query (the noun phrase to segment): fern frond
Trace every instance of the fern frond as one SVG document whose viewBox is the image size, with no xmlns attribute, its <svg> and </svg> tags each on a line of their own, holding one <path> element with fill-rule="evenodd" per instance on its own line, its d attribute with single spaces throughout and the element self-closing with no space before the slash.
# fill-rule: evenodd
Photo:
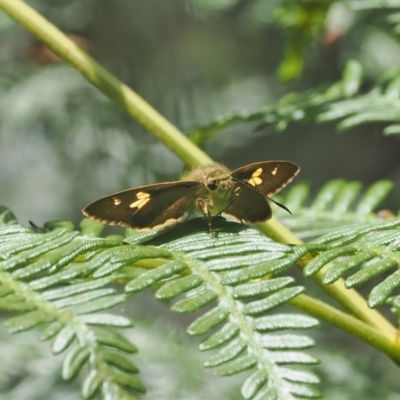
<svg viewBox="0 0 400 400">
<path fill-rule="evenodd" d="M 324 268 L 323 284 L 330 284 L 346 276 L 345 285 L 349 288 L 355 288 L 374 278 L 399 266 L 400 258 L 400 219 L 395 217 L 393 213 L 387 212 L 381 217 L 373 212 L 385 198 L 393 186 L 391 181 L 380 181 L 372 185 L 362 193 L 360 182 L 347 182 L 343 180 L 334 180 L 325 185 L 311 202 L 309 207 L 305 206 L 309 193 L 309 188 L 306 184 L 297 185 L 290 189 L 282 201 L 292 210 L 293 216 L 282 216 L 286 225 L 301 238 L 315 238 L 310 243 L 292 248 L 303 258 L 308 252 L 313 258 L 304 269 L 305 276 L 313 276 Z M 400 286 L 398 270 L 388 277 L 371 291 L 368 301 L 369 307 L 376 307 L 386 302 L 396 288 Z M 396 307 L 399 304 L 395 297 L 388 301 Z M 354 271 L 361 266 L 360 270 Z"/>
<path fill-rule="evenodd" d="M 243 386 L 243 396 L 248 399 L 278 396 L 278 398 L 317 397 L 319 393 L 315 386 L 319 379 L 310 372 L 293 369 L 292 364 L 315 364 L 317 360 L 302 351 L 314 344 L 310 338 L 289 331 L 314 327 L 318 321 L 306 315 L 266 313 L 291 300 L 303 291 L 303 287 L 291 286 L 293 278 L 272 278 L 268 280 L 256 280 L 290 267 L 293 257 L 291 247 L 272 242 L 257 231 L 238 224 L 215 220 L 216 239 L 211 239 L 205 228 L 203 220 L 191 221 L 180 229 L 158 237 L 156 232 L 130 236 L 124 241 L 115 236 L 103 239 L 94 237 L 100 230 L 97 223 L 84 220 L 81 225 L 87 235 L 83 236 L 67 223 L 50 223 L 46 225 L 50 230 L 37 232 L 19 226 L 12 217 L 0 227 L 0 240 L 3 244 L 0 253 L 0 308 L 9 311 L 18 311 L 19 315 L 6 320 L 6 325 L 11 332 L 20 332 L 44 325 L 42 340 L 53 340 L 53 353 L 64 353 L 63 378 L 72 380 L 86 364 L 90 371 L 83 387 L 84 398 L 90 398 L 101 389 L 105 398 L 131 398 L 125 389 L 141 392 L 145 389 L 136 377 L 137 369 L 125 356 L 136 349 L 121 336 L 111 331 L 110 327 L 130 327 L 130 321 L 123 317 L 98 312 L 125 301 L 126 296 L 117 293 L 109 284 L 128 280 L 125 291 L 129 295 L 154 285 L 159 286 L 155 297 L 166 300 L 182 296 L 172 307 L 173 311 L 190 313 L 215 303 L 217 304 L 194 321 L 187 330 L 192 334 L 209 334 L 201 346 L 202 350 L 219 350 L 204 364 L 221 375 L 232 375 L 250 369 L 252 373 Z M 151 268 L 143 270 L 132 264 Z M 3 210 L 3 220 L 9 211 Z"/>
<path fill-rule="evenodd" d="M 400 75 L 396 73 L 383 76 L 378 86 L 365 93 L 359 93 L 363 71 L 361 66 L 356 60 L 350 60 L 347 64 L 341 80 L 319 92 L 291 93 L 280 99 L 277 103 L 269 105 L 252 112 L 228 113 L 205 126 L 200 127 L 189 132 L 191 138 L 196 144 L 200 144 L 205 140 L 211 137 L 218 131 L 238 122 L 258 122 L 256 130 L 260 130 L 273 125 L 276 131 L 281 132 L 287 129 L 290 125 L 301 122 L 314 121 L 321 123 L 337 121 L 337 127 L 339 131 L 345 131 L 366 123 L 385 123 L 386 127 L 382 130 L 384 135 L 400 134 L 400 94 L 399 87 Z"/>
<path fill-rule="evenodd" d="M 201 144 L 205 140 L 211 137 L 219 131 L 238 122 L 258 122 L 256 130 L 260 130 L 272 125 L 279 132 L 286 130 L 291 124 L 313 120 L 319 115 L 324 112 L 329 104 L 354 97 L 358 92 L 362 82 L 363 70 L 359 62 L 355 60 L 349 60 L 343 72 L 342 79 L 319 92 L 313 91 L 302 93 L 290 93 L 280 99 L 277 103 L 268 105 L 258 110 L 251 112 L 231 113 L 227 113 L 209 124 L 192 130 L 189 134 L 192 141 L 197 144 Z"/>
<path fill-rule="evenodd" d="M 326 183 L 316 195 L 314 199 L 309 201 L 310 189 L 307 184 L 295 185 L 287 189 L 286 195 L 281 201 L 292 211 L 292 215 L 288 215 L 277 207 L 275 212 L 294 233 L 301 239 L 308 239 L 321 236 L 342 228 L 345 224 L 346 228 L 357 227 L 363 224 L 375 221 L 380 218 L 374 212 L 381 203 L 387 196 L 393 186 L 392 182 L 386 180 L 378 181 L 362 192 L 362 184 L 357 181 L 349 182 L 338 179 Z"/>
<path fill-rule="evenodd" d="M 400 218 L 395 218 L 388 221 L 374 221 L 367 223 L 359 224 L 355 227 L 346 227 L 325 235 L 303 246 L 304 250 L 308 249 L 313 258 L 307 265 L 304 270 L 305 276 L 311 276 L 324 269 L 323 284 L 330 284 L 347 275 L 345 282 L 346 287 L 351 288 L 356 287 L 400 265 Z M 396 288 L 400 287 L 400 275 L 397 269 L 393 274 L 387 277 L 372 290 L 368 298 L 368 303 L 371 308 L 381 305 L 386 301 Z M 394 298 L 389 301 L 394 305 L 398 304 Z M 352 272 L 359 267 L 363 269 Z"/>
<path fill-rule="evenodd" d="M 140 393 L 145 389 L 136 375 L 139 369 L 125 356 L 138 350 L 122 336 L 112 331 L 112 327 L 132 327 L 131 321 L 124 317 L 103 313 L 95 314 L 125 301 L 125 296 L 117 293 L 115 289 L 110 287 L 111 278 L 88 280 L 83 279 L 91 273 L 99 261 L 107 258 L 107 251 L 115 254 L 118 250 L 112 248 L 123 247 L 121 240 L 105 239 L 95 239 L 79 236 L 79 232 L 57 227 L 52 231 L 44 233 L 36 233 L 15 223 L 15 218 L 9 218 L 12 214 L 2 207 L 0 230 L 0 309 L 20 313 L 6 320 L 5 325 L 11 333 L 15 333 L 29 330 L 36 327 L 42 327 L 41 340 L 53 340 L 52 350 L 54 354 L 65 353 L 62 371 L 63 379 L 73 380 L 86 365 L 90 371 L 83 385 L 83 397 L 87 399 L 92 398 L 98 391 L 102 391 L 104 398 L 135 399 L 125 388 Z"/>
<path fill-rule="evenodd" d="M 317 117 L 317 121 L 322 122 L 326 122 L 340 120 L 337 126 L 339 130 L 343 131 L 365 123 L 376 122 L 390 123 L 382 132 L 387 135 L 396 134 L 400 132 L 398 112 L 400 107 L 399 91 L 398 87 L 400 78 L 397 74 L 376 88 L 367 93 L 358 96 L 353 99 L 347 99 L 333 102 L 327 106 L 327 110 L 323 112 Z"/>
<path fill-rule="evenodd" d="M 244 399 L 268 399 L 277 398 L 294 399 L 300 397 L 318 397 L 319 393 L 315 386 L 319 380 L 312 372 L 294 369 L 292 364 L 309 365 L 318 361 L 302 351 L 313 345 L 313 341 L 305 336 L 287 331 L 308 329 L 317 325 L 316 319 L 304 315 L 279 313 L 270 315 L 266 313 L 289 301 L 303 291 L 303 287 L 291 286 L 294 280 L 287 277 L 272 278 L 267 280 L 257 280 L 292 264 L 290 247 L 273 242 L 258 232 L 235 223 L 229 223 L 214 219 L 213 225 L 217 235 L 212 240 L 204 229 L 204 221 L 190 221 L 176 233 L 171 233 L 168 238 L 162 237 L 155 239 L 150 243 L 169 250 L 174 256 L 172 260 L 155 269 L 147 271 L 126 285 L 126 293 L 136 293 L 156 284 L 161 285 L 157 290 L 156 297 L 162 300 L 179 299 L 172 305 L 172 310 L 182 313 L 193 313 L 208 306 L 208 310 L 195 320 L 188 328 L 188 333 L 194 335 L 209 335 L 200 346 L 201 351 L 216 350 L 205 363 L 205 367 L 214 369 L 218 375 L 234 375 L 244 371 L 251 370 L 241 389 Z M 200 230 L 185 237 L 185 230 Z"/>
</svg>

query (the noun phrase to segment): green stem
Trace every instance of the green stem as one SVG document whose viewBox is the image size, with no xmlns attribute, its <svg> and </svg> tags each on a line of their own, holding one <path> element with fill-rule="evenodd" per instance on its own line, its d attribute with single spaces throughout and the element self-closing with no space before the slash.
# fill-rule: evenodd
<svg viewBox="0 0 400 400">
<path fill-rule="evenodd" d="M 307 295 L 299 295 L 288 303 L 332 325 L 357 337 L 363 341 L 378 349 L 397 362 L 400 362 L 400 344 L 397 339 L 396 335 L 392 335 L 392 332 L 388 332 L 378 329 L 367 324 L 352 316 Z"/>
<path fill-rule="evenodd" d="M 349 289 L 345 287 L 343 279 L 340 279 L 334 283 L 329 285 L 323 284 L 322 279 L 325 271 L 321 270 L 313 279 L 340 304 L 347 310 L 361 320 L 393 337 L 396 333 L 396 329 L 382 314 L 375 310 L 370 309 L 362 296 L 355 289 Z M 303 242 L 293 235 L 293 233 L 275 219 L 272 219 L 266 223 L 258 224 L 259 229 L 273 239 L 282 243 L 293 244 L 302 244 Z M 308 262 L 300 260 L 298 264 L 302 270 Z"/>
<path fill-rule="evenodd" d="M 78 70 L 96 87 L 107 96 L 112 99 L 152 133 L 157 138 L 182 159 L 188 165 L 195 166 L 212 162 L 212 160 L 177 129 L 137 94 L 101 66 L 97 62 L 81 49 L 52 24 L 21 0 L 0 0 L 0 8 L 43 42 L 62 58 Z M 338 282 L 328 287 L 323 286 L 330 294 L 355 315 L 380 329 L 387 331 L 395 330 L 380 314 L 368 308 L 363 298 L 355 296 L 356 292 L 345 289 L 343 283 Z M 299 243 L 298 239 L 288 230 L 276 220 L 272 219 L 269 223 L 260 225 L 260 229 L 276 240 L 285 243 Z"/>
</svg>

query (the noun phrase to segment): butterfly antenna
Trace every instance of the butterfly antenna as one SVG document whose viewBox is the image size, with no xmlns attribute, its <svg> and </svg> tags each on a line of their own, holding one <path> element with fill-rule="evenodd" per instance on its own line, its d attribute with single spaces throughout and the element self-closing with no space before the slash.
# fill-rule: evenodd
<svg viewBox="0 0 400 400">
<path fill-rule="evenodd" d="M 271 198 L 267 198 L 271 201 L 280 207 L 285 210 L 290 214 L 292 215 L 291 211 L 285 206 L 282 204 L 276 201 Z"/>
</svg>

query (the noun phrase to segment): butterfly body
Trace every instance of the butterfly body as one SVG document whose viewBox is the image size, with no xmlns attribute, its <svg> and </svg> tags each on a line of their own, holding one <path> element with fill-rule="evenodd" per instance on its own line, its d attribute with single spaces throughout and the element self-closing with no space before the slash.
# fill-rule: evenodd
<svg viewBox="0 0 400 400">
<path fill-rule="evenodd" d="M 205 216 L 211 217 L 220 214 L 227 209 L 230 205 L 234 203 L 237 197 L 235 182 L 231 175 L 229 170 L 224 166 L 220 164 L 214 164 L 194 169 L 182 179 L 192 182 L 197 182 L 199 187 L 199 191 L 196 195 L 196 198 L 193 205 L 194 206 L 193 213 L 200 213 Z"/>
<path fill-rule="evenodd" d="M 267 200 L 271 195 L 279 191 L 293 179 L 299 171 L 299 166 L 289 161 L 265 161 L 248 165 L 237 169 L 232 172 L 224 166 L 218 163 L 198 167 L 192 170 L 179 181 L 155 184 L 127 190 L 104 197 L 92 203 L 83 210 L 84 215 L 95 220 L 112 225 L 119 225 L 140 230 L 146 230 L 172 223 L 180 222 L 186 219 L 191 215 L 199 213 L 205 217 L 211 230 L 211 217 L 224 213 L 240 221 L 253 223 L 265 221 L 272 217 L 272 212 Z M 285 206 L 279 205 L 287 210 Z"/>
</svg>

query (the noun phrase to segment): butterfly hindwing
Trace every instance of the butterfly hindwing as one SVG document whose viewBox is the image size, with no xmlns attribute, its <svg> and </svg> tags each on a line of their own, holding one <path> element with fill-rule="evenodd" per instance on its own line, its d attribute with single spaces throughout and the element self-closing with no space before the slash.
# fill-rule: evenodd
<svg viewBox="0 0 400 400">
<path fill-rule="evenodd" d="M 278 192 L 286 186 L 298 173 L 300 169 L 297 165 L 289 161 L 265 161 L 262 162 L 250 164 L 235 170 L 231 173 L 232 177 L 238 181 L 242 181 L 252 186 L 262 193 L 264 196 L 268 197 Z"/>
<path fill-rule="evenodd" d="M 152 229 L 157 226 L 163 225 L 168 221 L 180 221 L 187 213 L 192 211 L 195 206 L 196 194 L 199 188 L 197 182 L 187 181 L 180 181 L 143 186 L 138 188 L 122 191 L 102 198 L 92 203 L 83 210 L 84 215 L 100 222 L 115 225 L 119 225 L 136 229 Z"/>
<path fill-rule="evenodd" d="M 224 213 L 242 222 L 256 223 L 265 221 L 271 218 L 272 214 L 271 208 L 263 194 L 245 182 L 237 181 L 236 185 L 239 189 L 237 198 L 234 203 L 225 210 Z"/>
</svg>

